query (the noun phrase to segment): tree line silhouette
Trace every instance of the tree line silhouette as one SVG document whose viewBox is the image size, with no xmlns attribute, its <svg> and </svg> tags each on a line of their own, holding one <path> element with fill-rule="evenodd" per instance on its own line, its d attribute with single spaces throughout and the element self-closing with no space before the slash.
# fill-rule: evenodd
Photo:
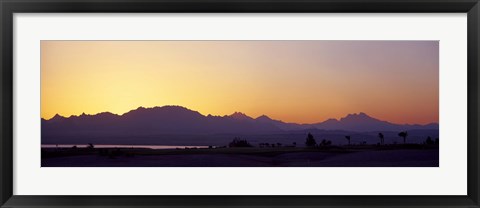
<svg viewBox="0 0 480 208">
<path fill-rule="evenodd" d="M 247 140 L 238 138 L 236 138 L 231 142 L 230 142 L 228 146 L 231 147 L 252 147 L 254 146 L 250 144 Z"/>
<path fill-rule="evenodd" d="M 331 140 L 322 139 L 318 144 L 317 142 L 312 134 L 308 133 L 305 140 L 305 147 L 327 147 L 333 145 Z M 247 140 L 243 139 L 236 138 L 231 142 L 229 143 L 228 147 L 254 147 Z M 296 147 L 296 142 L 293 142 L 292 145 L 284 145 L 281 143 L 259 143 L 258 147 Z M 429 145 L 439 145 L 439 140 L 437 137 L 434 141 L 429 135 L 426 140 L 422 144 Z M 408 131 L 403 131 L 398 133 L 398 136 L 403 139 L 403 144 L 407 144 Z M 385 145 L 385 136 L 382 132 L 378 133 L 379 143 L 376 145 Z M 348 146 L 352 145 L 351 141 L 352 137 L 350 135 L 346 135 L 345 138 L 348 142 Z M 365 145 L 368 143 L 365 141 L 358 143 L 361 145 Z M 393 143 L 396 144 L 396 142 Z"/>
</svg>

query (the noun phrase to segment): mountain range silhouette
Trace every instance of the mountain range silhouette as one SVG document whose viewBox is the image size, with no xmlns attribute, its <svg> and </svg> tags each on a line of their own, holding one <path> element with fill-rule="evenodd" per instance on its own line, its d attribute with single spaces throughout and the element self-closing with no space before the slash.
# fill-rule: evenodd
<svg viewBox="0 0 480 208">
<path fill-rule="evenodd" d="M 370 117 L 364 113 L 349 114 L 341 119 L 329 119 L 322 122 L 311 124 L 305 124 L 289 123 L 272 119 L 265 115 L 254 118 L 248 116 L 240 112 L 236 112 L 230 115 L 221 116 L 203 115 L 198 112 L 179 106 L 165 106 L 149 108 L 140 107 L 122 115 L 118 115 L 107 112 L 90 115 L 84 113 L 78 116 L 63 117 L 58 114 L 48 120 L 42 119 L 42 137 L 57 136 L 65 136 L 77 134 L 87 135 L 92 137 L 101 136 L 134 135 L 178 134 L 268 134 L 309 129 L 330 130 L 338 130 L 358 132 L 383 131 L 401 131 L 413 129 L 438 129 L 438 124 L 434 123 L 423 125 L 396 124 Z"/>
</svg>

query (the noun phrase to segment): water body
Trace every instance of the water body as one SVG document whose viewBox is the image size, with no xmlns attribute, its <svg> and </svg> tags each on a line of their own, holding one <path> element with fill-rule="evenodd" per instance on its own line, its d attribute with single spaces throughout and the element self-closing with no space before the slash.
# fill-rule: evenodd
<svg viewBox="0 0 480 208">
<path fill-rule="evenodd" d="M 209 148 L 209 146 L 183 146 L 175 145 L 177 146 L 171 145 L 125 145 L 105 144 L 94 144 L 95 149 L 96 148 L 133 148 L 154 149 L 175 149 L 180 148 L 178 149 L 193 148 Z M 72 148 L 74 145 L 78 148 L 87 148 L 89 144 L 43 144 L 42 143 L 41 148 Z"/>
</svg>

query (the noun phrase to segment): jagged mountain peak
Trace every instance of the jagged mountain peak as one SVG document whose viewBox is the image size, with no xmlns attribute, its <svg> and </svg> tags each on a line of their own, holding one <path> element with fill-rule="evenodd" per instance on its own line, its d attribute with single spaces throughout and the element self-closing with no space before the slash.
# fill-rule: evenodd
<svg viewBox="0 0 480 208">
<path fill-rule="evenodd" d="M 135 114 L 143 113 L 153 115 L 156 113 L 168 112 L 169 113 L 180 113 L 178 112 L 185 113 L 189 113 L 200 114 L 199 112 L 192 110 L 182 106 L 174 105 L 167 105 L 163 106 L 145 107 L 141 106 L 122 115 Z"/>
<path fill-rule="evenodd" d="M 361 113 L 357 113 L 349 114 L 346 116 L 340 119 L 340 121 L 344 121 L 355 120 L 360 121 L 375 120 L 379 120 L 370 116 L 363 112 L 359 112 Z"/>
<path fill-rule="evenodd" d="M 228 116 L 235 119 L 243 120 L 248 119 L 246 120 L 254 119 L 241 112 L 235 112 L 232 114 Z"/>
<path fill-rule="evenodd" d="M 254 120 L 265 120 L 263 121 L 274 120 L 269 117 L 265 115 L 262 115 L 258 117 Z"/>
<path fill-rule="evenodd" d="M 56 114 L 51 118 L 49 119 L 45 119 L 48 120 L 61 120 L 67 118 L 60 115 L 58 113 Z"/>
</svg>

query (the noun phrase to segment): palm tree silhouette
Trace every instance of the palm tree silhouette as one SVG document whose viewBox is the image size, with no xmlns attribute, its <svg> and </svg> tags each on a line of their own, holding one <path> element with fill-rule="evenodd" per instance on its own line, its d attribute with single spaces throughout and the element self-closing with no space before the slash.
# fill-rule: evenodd
<svg viewBox="0 0 480 208">
<path fill-rule="evenodd" d="M 401 132 L 397 135 L 403 138 L 404 142 L 405 145 L 406 143 L 406 138 L 408 135 L 407 131 L 403 131 L 405 132 Z"/>
<path fill-rule="evenodd" d="M 380 142 L 383 146 L 384 142 L 384 135 L 381 133 L 379 133 L 378 136 L 380 138 Z"/>
<path fill-rule="evenodd" d="M 351 141 L 351 137 L 349 136 L 345 136 L 345 137 L 348 141 L 348 145 L 350 146 Z"/>
<path fill-rule="evenodd" d="M 316 142 L 312 134 L 310 133 L 309 132 L 306 139 L 306 143 L 305 143 L 307 147 L 312 147 L 316 146 Z"/>
</svg>

